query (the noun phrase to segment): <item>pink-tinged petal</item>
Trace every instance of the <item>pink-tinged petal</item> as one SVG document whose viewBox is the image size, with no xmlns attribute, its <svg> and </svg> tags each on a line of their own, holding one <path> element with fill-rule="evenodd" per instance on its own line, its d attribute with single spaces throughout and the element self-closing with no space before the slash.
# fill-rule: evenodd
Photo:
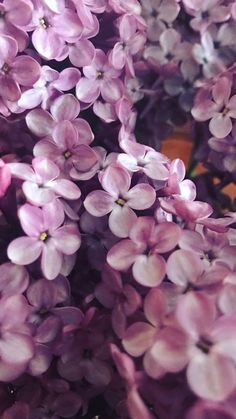
<svg viewBox="0 0 236 419">
<path fill-rule="evenodd" d="M 28 24 L 32 17 L 32 5 L 33 4 L 22 1 L 20 1 L 16 4 L 13 0 L 5 0 L 4 2 L 4 6 L 7 12 L 7 19 L 12 25 L 17 26 L 23 26 L 27 24 Z"/>
<path fill-rule="evenodd" d="M 218 298 L 218 305 L 222 313 L 227 314 L 231 314 L 235 312 L 236 310 L 236 284 L 225 284 L 221 291 L 220 292 Z"/>
<path fill-rule="evenodd" d="M 160 256 L 156 254 L 149 255 L 151 256 L 141 255 L 137 256 L 132 269 L 133 275 L 137 282 L 147 287 L 154 287 L 159 285 L 163 280 L 165 276 L 166 270 L 166 264 L 164 259 Z"/>
<path fill-rule="evenodd" d="M 96 217 L 100 217 L 105 215 L 112 211 L 112 210 L 114 206 L 114 198 L 108 193 L 104 191 L 97 190 L 90 193 L 86 198 L 84 202 L 84 206 L 88 212 L 92 215 Z"/>
<path fill-rule="evenodd" d="M 50 315 L 44 320 L 42 322 L 37 328 L 35 339 L 38 343 L 46 344 L 52 342 L 58 335 L 61 331 L 62 326 L 61 321 L 58 317 Z"/>
<path fill-rule="evenodd" d="M 52 307 L 57 304 L 56 297 L 56 290 L 54 284 L 49 281 L 45 279 L 41 279 L 31 284 L 27 291 L 27 298 L 30 304 L 36 308 L 39 312 L 42 308 L 48 310 Z"/>
<path fill-rule="evenodd" d="M 194 183 L 190 180 L 187 179 L 181 182 L 180 182 L 179 186 L 181 198 L 192 201 L 196 198 L 196 187 Z"/>
<path fill-rule="evenodd" d="M 1 298 L 1 310 L 0 314 L 1 324 L 1 328 L 2 332 L 7 331 L 11 329 L 17 328 L 18 334 L 23 328 L 23 333 L 29 333 L 29 329 L 25 329 L 23 324 L 26 320 L 30 312 L 30 307 L 27 303 L 26 298 L 22 295 L 14 295 L 6 298 Z"/>
<path fill-rule="evenodd" d="M 8 166 L 13 176 L 19 178 L 19 179 L 35 181 L 36 179 L 35 173 L 29 164 L 21 163 L 9 163 Z"/>
<path fill-rule="evenodd" d="M 155 226 L 155 222 L 154 218 L 145 216 L 146 217 L 139 217 L 137 220 L 130 233 L 130 237 L 134 242 L 138 244 L 139 243 L 143 244 L 143 246 L 145 251 L 146 246 L 150 239 Z"/>
<path fill-rule="evenodd" d="M 152 326 L 147 323 L 142 322 L 138 322 L 133 324 L 126 330 L 122 343 L 123 346 L 128 353 L 134 357 L 138 357 L 142 355 L 150 348 L 153 343 L 156 333 L 156 329 Z"/>
<path fill-rule="evenodd" d="M 65 179 L 57 179 L 52 182 L 51 187 L 52 189 L 57 195 L 67 199 L 72 200 L 79 199 L 80 195 L 81 197 L 81 192 L 79 188 L 76 184 L 69 180 Z"/>
<path fill-rule="evenodd" d="M 53 22 L 53 28 L 58 34 L 64 40 L 70 41 L 70 38 L 79 37 L 83 31 L 83 27 L 81 22 L 78 16 L 73 10 L 69 8 L 65 8 L 62 13 L 60 13 L 56 15 L 54 15 Z"/>
<path fill-rule="evenodd" d="M 0 361 L 0 380 L 4 382 L 10 382 L 14 380 L 19 377 L 19 376 L 25 372 L 27 365 L 28 364 L 23 363 L 19 364 L 15 363 L 7 363 L 1 360 Z M 5 418 L 8 419 L 8 417 Z"/>
<path fill-rule="evenodd" d="M 11 182 L 11 173 L 10 168 L 6 165 L 5 164 L 1 167 L 0 165 L 0 198 L 4 196 Z"/>
<path fill-rule="evenodd" d="M 225 77 L 220 77 L 217 82 L 213 87 L 212 92 L 212 96 L 214 100 L 217 104 L 221 106 L 225 104 L 226 105 L 229 99 L 231 91 L 232 85 L 232 83 L 229 78 Z"/>
<path fill-rule="evenodd" d="M 9 363 L 26 363 L 32 358 L 34 349 L 33 346 L 32 338 L 26 335 L 18 333 L 4 332 L 1 339 L 0 344 L 0 350 L 1 358 L 4 362 Z"/>
<path fill-rule="evenodd" d="M 37 61 L 31 57 L 27 56 L 18 56 L 11 65 L 11 68 L 10 73 L 13 77 L 16 82 L 23 86 L 30 86 L 30 87 L 39 79 L 41 71 L 41 68 Z"/>
<path fill-rule="evenodd" d="M 17 42 L 16 41 L 13 37 L 2 35 L 0 37 L 0 51 L 1 61 L 4 65 L 5 62 L 10 64 L 13 61 L 17 54 L 18 50 Z"/>
<path fill-rule="evenodd" d="M 37 157 L 32 160 L 32 165 L 36 173 L 39 177 L 40 178 L 40 182 L 46 183 L 51 181 L 58 177 L 60 173 L 60 171 L 56 164 L 52 161 L 47 158 L 43 157 Z"/>
<path fill-rule="evenodd" d="M 66 91 L 70 90 L 75 87 L 79 80 L 81 75 L 79 70 L 78 70 L 74 68 L 65 68 L 60 74 L 58 78 L 58 79 L 53 82 L 53 87 L 54 87 L 59 90 Z"/>
<path fill-rule="evenodd" d="M 47 6 L 49 8 L 54 12 L 57 13 L 62 13 L 64 11 L 65 5 L 65 0 L 44 0 L 44 2 Z"/>
<path fill-rule="evenodd" d="M 136 210 L 143 210 L 151 207 L 154 203 L 156 199 L 156 193 L 153 187 L 147 184 L 142 184 L 140 183 L 131 188 L 126 195 L 127 199 L 127 204 L 132 208 Z"/>
<path fill-rule="evenodd" d="M 158 363 L 158 359 L 154 356 L 153 355 L 152 349 L 146 352 L 144 356 L 143 363 L 144 369 L 148 376 L 154 379 L 156 379 L 160 378 L 164 375 L 166 374 L 166 370 Z"/>
<path fill-rule="evenodd" d="M 123 206 L 115 205 L 109 217 L 109 225 L 111 232 L 117 236 L 117 237 L 124 238 L 128 237 L 129 234 L 131 229 L 135 223 L 137 219 L 137 217 L 133 210 L 131 209 L 127 206 Z"/>
<path fill-rule="evenodd" d="M 0 96 L 1 96 L 7 100 L 14 102 L 19 100 L 21 95 L 21 92 L 18 83 L 10 76 L 12 75 L 1 75 L 0 78 Z"/>
<path fill-rule="evenodd" d="M 186 294 L 182 296 L 179 300 L 176 311 L 176 316 L 179 323 L 184 330 L 191 336 L 195 339 L 198 339 L 198 337 L 203 335 L 209 333 L 216 316 L 216 309 L 214 301 L 207 295 L 202 292 L 193 292 L 191 291 Z"/>
<path fill-rule="evenodd" d="M 179 182 L 183 181 L 184 178 L 186 173 L 186 170 L 184 162 L 180 159 L 175 159 L 171 162 L 170 167 L 170 175 L 176 175 L 177 181 Z"/>
<path fill-rule="evenodd" d="M 55 197 L 54 192 L 48 188 L 44 188 L 34 183 L 27 181 L 25 181 L 22 186 L 22 189 L 28 201 L 33 204 L 39 206 L 47 204 L 51 202 Z"/>
<path fill-rule="evenodd" d="M 145 298 L 144 303 L 144 311 L 145 315 L 149 322 L 155 326 L 159 326 L 161 324 L 164 317 L 167 312 L 167 301 L 166 296 L 162 291 L 161 289 L 157 288 L 152 288 L 148 293 Z"/>
<path fill-rule="evenodd" d="M 206 355 L 201 353 L 194 357 L 191 361 L 187 369 L 187 379 L 190 387 L 197 396 L 201 398 L 219 402 L 225 400 L 232 392 L 235 388 L 236 384 L 236 372 L 235 367 L 231 360 L 219 355 L 214 354 Z"/>
<path fill-rule="evenodd" d="M 60 272 L 62 264 L 62 256 L 61 252 L 57 250 L 55 246 L 54 241 L 49 239 L 49 240 L 45 242 L 43 246 L 41 262 L 41 266 L 44 276 L 48 279 L 53 279 L 57 277 Z"/>
<path fill-rule="evenodd" d="M 63 206 L 59 199 L 57 199 L 48 204 L 44 205 L 42 209 L 44 218 L 44 232 L 46 228 L 47 231 L 48 229 L 50 234 L 54 232 L 55 230 L 61 226 L 65 218 L 65 215 Z"/>
<path fill-rule="evenodd" d="M 26 237 L 19 237 L 11 242 L 8 247 L 7 252 L 9 259 L 13 262 L 20 265 L 27 265 L 37 260 L 40 255 L 42 251 L 42 243 L 39 242 L 36 238 Z"/>
<path fill-rule="evenodd" d="M 75 307 L 57 307 L 59 308 L 54 308 L 50 311 L 54 314 L 61 319 L 62 323 L 64 326 L 64 331 L 67 332 L 77 329 L 81 323 L 83 319 L 83 314 L 79 308 Z"/>
<path fill-rule="evenodd" d="M 95 55 L 95 50 L 94 46 L 91 41 L 90 41 L 86 39 L 81 39 L 73 45 L 70 46 L 69 54 L 69 58 L 72 64 L 77 67 L 82 67 L 90 65 Z"/>
<path fill-rule="evenodd" d="M 133 264 L 138 254 L 139 255 L 140 254 L 140 250 L 138 246 L 130 240 L 126 239 L 128 240 L 123 240 L 118 243 L 111 248 L 107 255 L 107 261 L 110 266 L 119 271 L 126 270 Z"/>
<path fill-rule="evenodd" d="M 24 267 L 10 263 L 5 263 L 0 266 L 0 288 L 2 296 L 8 296 L 23 293 L 27 289 L 29 282 L 29 276 L 27 271 Z"/>
<path fill-rule="evenodd" d="M 27 90 L 23 93 L 18 101 L 18 105 L 23 108 L 26 109 L 32 109 L 37 107 L 42 102 L 43 98 L 43 91 L 40 89 L 30 89 L 28 90 Z"/>
<path fill-rule="evenodd" d="M 180 330 L 170 327 L 164 329 L 158 336 L 157 340 L 152 347 L 149 352 L 153 359 L 164 369 L 169 372 L 175 373 L 181 371 L 185 367 L 188 362 L 189 358 L 187 340 L 185 334 Z"/>
<path fill-rule="evenodd" d="M 33 236 L 37 238 L 38 238 L 44 227 L 44 223 L 42 210 L 33 206 L 28 204 L 24 204 L 18 211 L 18 215 L 20 219 L 21 225 L 25 233 L 29 236 Z"/>
<path fill-rule="evenodd" d="M 98 100 L 97 99 L 93 105 L 93 112 L 103 121 L 107 123 L 110 123 L 116 120 L 117 118 L 116 111 L 115 113 L 115 108 L 114 104 L 103 102 Z"/>
<path fill-rule="evenodd" d="M 227 109 L 229 109 L 228 116 L 230 116 L 230 117 L 235 119 L 236 117 L 236 95 L 235 95 L 231 97 L 227 105 Z"/>
<path fill-rule="evenodd" d="M 35 346 L 35 351 L 34 356 L 31 360 L 29 364 L 28 369 L 29 373 L 33 376 L 38 376 L 42 374 L 47 371 L 51 363 L 52 359 L 52 354 L 48 346 L 41 344 L 37 343 Z"/>
<path fill-rule="evenodd" d="M 46 140 L 39 140 L 34 147 L 33 152 L 34 156 L 37 157 L 46 157 L 52 159 L 52 160 L 56 158 L 61 155 L 60 151 L 59 151 L 57 146 L 52 141 Z"/>
<path fill-rule="evenodd" d="M 137 160 L 136 158 L 130 155 L 124 153 L 120 153 L 118 157 L 118 162 L 128 170 L 134 172 L 138 171 L 140 169 L 138 165 Z"/>
<path fill-rule="evenodd" d="M 110 58 L 112 63 L 115 68 L 120 70 L 125 66 L 126 60 L 126 56 L 125 51 L 122 44 L 123 43 L 117 42 L 113 48 L 110 54 Z"/>
<path fill-rule="evenodd" d="M 131 180 L 131 178 L 128 171 L 125 169 L 117 165 L 113 165 L 108 167 L 107 167 L 103 174 L 102 173 L 101 180 L 100 180 L 103 188 L 109 193 L 113 196 L 118 198 L 120 195 L 122 198 L 122 194 L 126 194 L 130 186 Z"/>
<path fill-rule="evenodd" d="M 143 170 L 146 175 L 152 179 L 159 180 L 167 180 L 169 175 L 169 172 L 167 168 L 163 164 L 153 160 L 153 161 L 146 164 Z"/>
<path fill-rule="evenodd" d="M 63 155 L 63 152 L 72 150 L 74 146 L 74 145 L 78 143 L 78 135 L 75 128 L 72 123 L 68 120 L 58 122 L 53 130 L 52 136 L 54 141 L 57 145 L 60 150 L 61 148 L 61 155 Z"/>
<path fill-rule="evenodd" d="M 52 116 L 59 122 L 68 120 L 69 121 L 73 121 L 78 115 L 80 111 L 80 105 L 77 99 L 71 94 L 64 94 L 66 95 L 59 96 L 53 103 L 50 109 Z"/>
<path fill-rule="evenodd" d="M 203 264 L 199 256 L 192 251 L 180 249 L 181 250 L 177 250 L 169 256 L 167 263 L 167 276 L 174 284 L 182 286 L 186 286 L 190 283 L 196 282 L 203 272 Z"/>
<path fill-rule="evenodd" d="M 176 224 L 171 222 L 164 222 L 162 223 L 157 225 L 154 230 L 153 235 L 150 239 L 153 243 L 154 245 L 153 252 L 161 253 L 165 253 L 175 248 L 179 241 L 181 236 L 182 231 L 180 227 Z"/>
<path fill-rule="evenodd" d="M 76 225 L 72 225 L 68 224 L 63 226 L 59 228 L 53 233 L 52 238 L 53 243 L 57 250 L 67 255 L 70 255 L 74 253 L 79 249 L 81 242 L 80 235 Z"/>
<path fill-rule="evenodd" d="M 174 207 L 178 215 L 184 219 L 195 222 L 199 220 L 199 221 L 208 217 L 212 214 L 213 210 L 211 206 L 205 202 L 197 201 L 185 201 L 183 200 L 177 201 L 178 200 L 174 201 Z"/>
<path fill-rule="evenodd" d="M 74 157 L 74 166 L 71 171 L 75 174 L 75 179 L 77 178 L 76 175 L 77 172 L 78 176 L 87 172 L 94 167 L 97 162 L 98 164 L 98 157 L 96 153 L 92 148 L 85 144 L 82 144 L 76 147 L 76 157 Z"/>
<path fill-rule="evenodd" d="M 62 51 L 64 44 L 63 42 L 58 35 L 51 26 L 46 30 L 40 27 L 39 27 L 34 30 L 34 31 L 32 35 L 32 42 L 35 48 L 40 55 L 46 59 L 51 60 L 49 59 L 54 59 L 60 55 Z"/>
<path fill-rule="evenodd" d="M 76 87 L 76 94 L 77 98 L 83 102 L 88 103 L 94 103 L 97 98 L 99 97 L 100 93 L 100 86 L 98 81 L 97 80 L 93 80 L 91 84 L 91 80 L 84 77 L 82 77 L 78 83 Z"/>
<path fill-rule="evenodd" d="M 231 132 L 232 128 L 232 122 L 229 116 L 228 115 L 224 116 L 220 113 L 218 113 L 214 115 L 209 124 L 209 129 L 212 135 L 216 137 L 217 138 L 224 138 Z"/>
<path fill-rule="evenodd" d="M 119 100 L 121 98 L 123 90 L 123 85 L 120 79 L 108 79 L 108 80 L 104 80 L 102 84 L 101 85 L 101 95 L 104 100 L 108 102 L 115 102 Z"/>
<path fill-rule="evenodd" d="M 195 105 L 192 110 L 191 112 L 193 117 L 198 121 L 206 121 L 212 118 L 215 113 L 216 111 L 217 113 L 217 106 L 214 102 L 209 100 L 205 100 L 205 101 Z"/>
<path fill-rule="evenodd" d="M 54 122 L 52 117 L 48 112 L 41 109 L 36 109 L 29 112 L 26 116 L 26 122 L 28 127 L 36 136 L 43 137 L 51 134 L 52 130 L 53 130 Z"/>
<path fill-rule="evenodd" d="M 81 118 L 78 118 L 73 121 L 74 128 L 75 127 L 77 130 L 79 138 L 79 142 L 82 144 L 86 144 L 88 145 L 93 141 L 94 137 L 94 135 L 88 122 L 85 120 Z"/>
<path fill-rule="evenodd" d="M 135 378 L 135 369 L 133 360 L 126 354 L 120 351 L 115 344 L 111 343 L 110 346 L 111 354 L 114 361 L 116 365 L 118 371 L 121 377 L 125 379 L 128 382 L 132 384 L 134 382 Z"/>
</svg>

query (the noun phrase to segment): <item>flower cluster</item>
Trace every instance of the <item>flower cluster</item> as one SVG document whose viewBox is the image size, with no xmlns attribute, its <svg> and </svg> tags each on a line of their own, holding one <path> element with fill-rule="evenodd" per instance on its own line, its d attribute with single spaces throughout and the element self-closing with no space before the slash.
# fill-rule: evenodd
<svg viewBox="0 0 236 419">
<path fill-rule="evenodd" d="M 227 183 L 235 174 L 236 136 L 235 54 L 236 10 L 233 2 L 220 0 L 141 0 L 3 0 L 0 5 L 0 224 L 0 416 L 4 419 L 94 418 L 119 419 L 201 419 L 208 417 L 235 419 L 236 388 L 236 257 L 235 212 L 223 214 L 208 203 L 208 196 L 203 197 L 179 157 L 172 160 L 160 152 L 160 142 L 169 128 L 177 125 L 182 111 L 195 128 L 194 135 L 202 134 L 207 150 L 197 152 L 209 166 L 227 174 Z M 157 138 L 154 144 L 152 136 L 154 130 Z"/>
</svg>

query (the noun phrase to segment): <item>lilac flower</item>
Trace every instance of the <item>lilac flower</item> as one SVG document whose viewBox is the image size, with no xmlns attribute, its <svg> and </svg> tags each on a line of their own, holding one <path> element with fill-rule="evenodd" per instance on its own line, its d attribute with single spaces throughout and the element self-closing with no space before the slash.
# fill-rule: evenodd
<svg viewBox="0 0 236 419">
<path fill-rule="evenodd" d="M 131 15 L 128 14 L 121 17 L 118 22 L 119 37 L 120 39 L 115 45 L 112 50 L 110 54 L 110 58 L 111 62 L 116 69 L 120 70 L 126 67 L 126 72 L 132 76 L 135 76 L 133 65 L 133 56 L 141 52 L 144 46 L 146 39 L 144 33 L 140 31 L 135 18 Z"/>
<path fill-rule="evenodd" d="M 41 157 L 37 157 L 32 160 L 32 166 L 22 163 L 11 163 L 7 166 L 10 168 L 12 175 L 20 179 L 24 180 L 22 187 L 24 193 L 29 202 L 35 205 L 41 206 L 50 203 L 57 197 L 62 197 L 71 200 L 78 199 L 81 194 L 80 189 L 71 181 L 66 179 L 60 178 L 60 171 L 56 164 L 46 158 Z"/>
<path fill-rule="evenodd" d="M 19 0 L 16 5 L 15 2 L 11 0 L 5 0 L 1 3 L 0 12 L 0 21 L 1 19 L 0 31 L 2 35 L 7 35 L 13 37 L 16 41 L 18 45 L 18 49 L 22 52 L 27 46 L 28 42 L 28 36 L 23 27 L 28 24 L 32 17 L 32 12 L 33 10 L 32 3 L 23 0 Z"/>
<path fill-rule="evenodd" d="M 136 221 L 136 216 L 134 210 L 140 210 L 148 208 L 155 202 L 156 196 L 155 190 L 148 184 L 138 184 L 130 189 L 131 181 L 131 177 L 127 171 L 118 165 L 114 165 L 107 168 L 101 176 L 100 181 L 104 191 L 98 190 L 92 192 L 85 198 L 84 205 L 86 210 L 94 216 L 100 217 L 110 213 L 109 220 L 109 226 L 112 232 L 119 237 L 127 237 L 131 228 Z"/>
<path fill-rule="evenodd" d="M 32 89 L 26 90 L 21 96 L 17 104 L 25 109 L 31 109 L 36 107 L 41 104 L 42 109 L 48 109 L 52 103 L 53 99 L 59 95 L 63 91 L 67 91 L 71 89 L 76 85 L 80 78 L 80 74 L 79 70 L 72 68 L 66 68 L 60 73 L 52 69 L 48 66 L 43 66 L 41 69 L 41 76 L 38 81 L 34 84 Z"/>
<path fill-rule="evenodd" d="M 164 258 L 158 254 L 161 253 L 165 253 L 173 249 L 177 244 L 180 237 L 180 228 L 175 224 L 171 222 L 166 222 L 156 225 L 154 219 L 150 217 L 139 217 L 138 219 L 131 229 L 129 235 L 130 239 L 123 240 L 119 242 L 108 252 L 107 259 L 109 265 L 120 271 L 127 271 L 132 265 L 132 272 L 135 279 L 144 286 L 154 287 L 160 284 L 164 278 L 166 271 L 166 266 Z"/>
<path fill-rule="evenodd" d="M 215 48 L 215 44 L 210 32 L 206 31 L 201 37 L 201 44 L 195 43 L 192 50 L 193 57 L 195 58 L 196 62 L 202 65 L 203 73 L 205 77 L 210 78 L 215 76 L 227 69 L 223 59 L 219 56 L 219 52 L 218 48 Z"/>
<path fill-rule="evenodd" d="M 30 87 L 39 79 L 40 75 L 40 67 L 38 63 L 32 58 L 25 55 L 17 56 L 18 49 L 16 41 L 12 37 L 6 36 L 0 36 L 0 53 L 1 57 L 0 62 L 1 71 L 0 76 L 0 95 L 6 99 L 10 101 L 17 101 L 21 96 L 21 90 L 19 86 Z"/>
<path fill-rule="evenodd" d="M 210 119 L 209 129 L 213 136 L 217 138 L 224 138 L 231 132 L 233 124 L 232 123 L 231 118 L 236 119 L 236 97 L 235 95 L 230 98 L 232 82 L 226 77 L 221 77 L 216 83 L 213 87 L 212 92 L 212 99 L 199 100 L 195 105 L 192 110 L 192 114 L 195 119 L 199 121 L 206 121 Z"/>
<path fill-rule="evenodd" d="M 120 71 L 115 69 L 110 63 L 109 65 L 108 59 L 105 54 L 102 50 L 97 49 L 93 60 L 90 66 L 83 67 L 83 72 L 85 77 L 81 78 L 76 87 L 76 95 L 78 99 L 84 102 L 89 103 L 94 103 L 101 93 L 101 95 L 104 100 L 110 102 L 115 102 L 122 96 L 123 85 L 120 79 L 119 80 Z"/>
<path fill-rule="evenodd" d="M 65 6 L 61 8 L 59 13 L 51 10 L 47 6 L 41 2 L 37 2 L 37 0 L 32 0 L 34 7 L 31 22 L 26 26 L 26 30 L 33 31 L 32 38 L 32 42 L 35 48 L 41 56 L 48 60 L 53 59 L 60 59 L 60 55 L 62 54 L 66 42 L 72 42 L 79 39 L 83 30 L 82 24 L 77 14 L 70 8 Z"/>
<path fill-rule="evenodd" d="M 15 263 L 22 265 L 27 265 L 35 261 L 41 256 L 41 266 L 43 273 L 47 279 L 55 279 L 60 272 L 62 266 L 63 254 L 67 255 L 71 255 L 77 251 L 80 246 L 80 236 L 76 225 L 72 224 L 62 225 L 64 218 L 62 211 L 58 211 L 54 203 L 45 206 L 41 209 L 28 204 L 23 205 L 19 210 L 19 218 L 23 229 L 27 236 L 20 237 L 12 241 L 8 247 L 8 257 Z"/>
</svg>

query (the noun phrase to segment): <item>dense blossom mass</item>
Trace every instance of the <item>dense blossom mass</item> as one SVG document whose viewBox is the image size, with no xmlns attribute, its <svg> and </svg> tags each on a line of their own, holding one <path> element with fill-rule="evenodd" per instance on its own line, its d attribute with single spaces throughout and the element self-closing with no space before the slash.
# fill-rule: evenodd
<svg viewBox="0 0 236 419">
<path fill-rule="evenodd" d="M 236 6 L 233 0 L 2 0 L 0 4 L 0 330 L 0 415 L 2 419 L 47 419 L 51 418 L 122 419 L 235 419 L 236 389 L 236 204 L 224 193 L 224 187 L 236 180 Z M 170 159 L 161 152 L 162 141 L 184 125 L 194 143 L 189 167 L 179 158 Z M 199 161 L 204 169 L 198 174 Z"/>
</svg>

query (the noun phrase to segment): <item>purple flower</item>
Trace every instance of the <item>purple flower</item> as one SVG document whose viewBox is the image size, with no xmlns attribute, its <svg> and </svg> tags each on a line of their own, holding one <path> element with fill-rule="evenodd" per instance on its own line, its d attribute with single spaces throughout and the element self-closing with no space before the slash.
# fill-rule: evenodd
<svg viewBox="0 0 236 419">
<path fill-rule="evenodd" d="M 107 258 L 108 264 L 118 271 L 127 271 L 132 265 L 132 273 L 137 282 L 145 286 L 154 287 L 160 284 L 164 278 L 166 271 L 166 266 L 164 258 L 158 254 L 161 253 L 165 253 L 173 249 L 177 244 L 179 240 L 181 231 L 178 225 L 171 222 L 164 222 L 156 226 L 155 220 L 150 217 L 139 217 L 138 219 L 131 229 L 129 235 L 130 239 L 122 240 L 113 246 L 108 253 Z"/>
<path fill-rule="evenodd" d="M 155 190 L 148 184 L 141 183 L 136 185 L 130 189 L 131 183 L 131 177 L 128 171 L 117 165 L 111 165 L 101 174 L 100 179 L 101 184 L 104 190 L 97 190 L 90 193 L 85 199 L 84 204 L 86 210 L 94 216 L 100 217 L 110 213 L 109 220 L 109 226 L 112 232 L 118 237 L 127 237 L 131 228 L 136 221 L 136 213 L 132 210 L 142 210 L 151 207 L 155 201 L 156 197 Z"/>
<path fill-rule="evenodd" d="M 230 80 L 226 77 L 221 77 L 212 88 L 212 99 L 203 99 L 199 98 L 192 110 L 192 114 L 194 118 L 198 121 L 206 121 L 210 119 L 209 128 L 211 134 L 217 138 L 223 138 L 227 136 L 231 131 L 233 126 L 231 118 L 236 119 L 236 95 L 230 97 L 232 84 Z"/>
<path fill-rule="evenodd" d="M 39 65 L 34 59 L 30 57 L 25 55 L 17 56 L 18 49 L 16 41 L 12 38 L 8 36 L 0 36 L 0 65 L 1 69 L 0 74 L 0 95 L 6 99 L 10 101 L 17 101 L 21 96 L 21 90 L 19 86 L 30 87 L 39 79 L 41 70 Z"/>
<path fill-rule="evenodd" d="M 43 273 L 47 279 L 55 279 L 62 269 L 63 255 L 72 255 L 77 251 L 80 246 L 80 235 L 76 225 L 71 223 L 63 225 L 64 215 L 62 211 L 57 209 L 54 203 L 45 206 L 41 209 L 28 204 L 23 205 L 18 212 L 20 221 L 23 229 L 27 236 L 20 237 L 12 241 L 8 247 L 8 257 L 15 263 L 22 265 L 27 265 L 35 261 L 41 256 L 41 266 Z"/>
<path fill-rule="evenodd" d="M 37 157 L 32 160 L 32 166 L 22 163 L 11 163 L 7 166 L 10 168 L 12 175 L 20 179 L 24 180 L 22 187 L 24 193 L 29 202 L 35 205 L 41 206 L 52 202 L 55 198 L 60 197 L 71 200 L 74 200 L 79 198 L 81 194 L 80 189 L 71 181 L 66 179 L 60 178 L 60 171 L 56 164 L 44 157 Z"/>
<path fill-rule="evenodd" d="M 190 23 L 193 29 L 199 31 L 205 31 L 212 23 L 216 23 L 223 22 L 230 19 L 230 9 L 229 5 L 221 4 L 224 2 L 221 0 L 202 0 L 198 1 L 194 0 L 184 0 L 183 2 L 185 6 L 187 11 L 190 15 L 194 16 Z"/>
<path fill-rule="evenodd" d="M 63 54 L 63 50 L 66 42 L 73 42 L 79 39 L 83 30 L 82 24 L 77 14 L 71 8 L 63 6 L 60 8 L 60 12 L 51 10 L 42 2 L 38 2 L 37 0 L 33 0 L 34 10 L 33 8 L 32 21 L 26 26 L 26 30 L 33 31 L 32 38 L 32 42 L 35 48 L 41 56 L 48 60 L 53 59 L 60 59 L 61 54 Z"/>
<path fill-rule="evenodd" d="M 120 71 L 115 69 L 110 63 L 109 65 L 108 59 L 105 54 L 102 50 L 97 49 L 95 56 L 90 66 L 83 67 L 83 72 L 85 77 L 81 78 L 76 87 L 76 95 L 78 99 L 84 102 L 89 103 L 94 103 L 101 93 L 101 95 L 104 100 L 108 102 L 116 102 L 122 95 L 123 85 L 120 79 L 119 80 Z"/>
<path fill-rule="evenodd" d="M 41 104 L 42 109 L 48 109 L 52 103 L 53 99 L 59 95 L 63 91 L 67 91 L 72 89 L 76 85 L 80 78 L 80 73 L 78 69 L 72 68 L 66 68 L 60 73 L 52 69 L 48 66 L 43 66 L 41 69 L 41 75 L 38 81 L 34 84 L 32 89 L 26 90 L 21 96 L 17 104 L 25 109 L 31 109 L 36 107 Z"/>
<path fill-rule="evenodd" d="M 180 10 L 180 6 L 178 4 L 175 0 L 141 0 L 142 8 L 142 14 L 145 19 L 147 23 L 147 36 L 149 40 L 154 42 L 159 40 L 161 33 L 165 30 L 167 26 L 173 23 L 177 17 Z"/>
</svg>

